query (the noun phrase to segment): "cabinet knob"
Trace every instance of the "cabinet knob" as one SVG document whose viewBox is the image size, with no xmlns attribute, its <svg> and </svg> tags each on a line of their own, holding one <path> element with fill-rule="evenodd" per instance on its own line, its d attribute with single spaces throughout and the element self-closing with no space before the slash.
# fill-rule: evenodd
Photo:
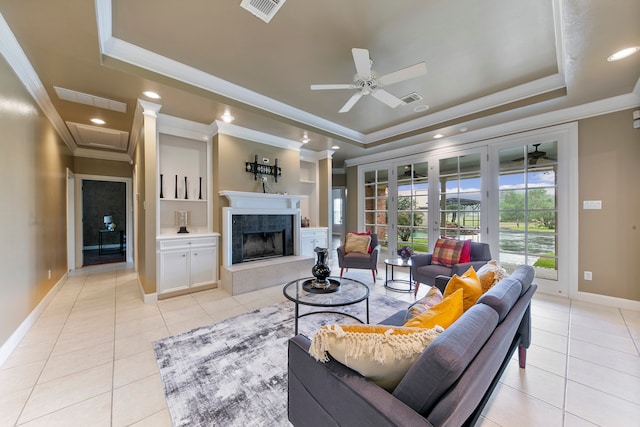
<svg viewBox="0 0 640 427">
<path fill-rule="evenodd" d="M 182 254 L 182 257 L 186 257 L 186 254 Z"/>
<path fill-rule="evenodd" d="M 195 256 L 196 256 L 199 254 L 196 252 L 192 254 Z"/>
</svg>

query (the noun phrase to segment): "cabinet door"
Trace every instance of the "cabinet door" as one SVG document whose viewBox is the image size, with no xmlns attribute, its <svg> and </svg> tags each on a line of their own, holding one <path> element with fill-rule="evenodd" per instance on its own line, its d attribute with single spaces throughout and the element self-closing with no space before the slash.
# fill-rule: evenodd
<svg viewBox="0 0 640 427">
<path fill-rule="evenodd" d="M 302 235 L 301 242 L 301 256 L 314 257 L 315 253 L 314 250 L 316 246 L 315 241 L 313 234 L 306 233 Z"/>
<path fill-rule="evenodd" d="M 178 288 L 187 288 L 190 282 L 189 271 L 189 250 L 185 249 L 186 250 L 169 251 L 160 253 L 160 293 Z"/>
<path fill-rule="evenodd" d="M 191 249 L 191 285 L 196 285 L 216 282 L 216 264 L 215 259 L 217 255 L 214 247 L 207 247 L 203 248 Z"/>
</svg>

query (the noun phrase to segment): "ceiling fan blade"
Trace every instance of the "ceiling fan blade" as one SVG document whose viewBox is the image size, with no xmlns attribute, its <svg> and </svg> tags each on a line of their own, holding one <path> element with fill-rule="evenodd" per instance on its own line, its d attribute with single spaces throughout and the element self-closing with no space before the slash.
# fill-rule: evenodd
<svg viewBox="0 0 640 427">
<path fill-rule="evenodd" d="M 313 90 L 323 90 L 344 89 L 354 89 L 357 87 L 353 84 L 312 84 L 314 85 L 310 85 L 310 89 Z"/>
<path fill-rule="evenodd" d="M 404 103 L 400 99 L 388 92 L 384 90 L 380 89 L 376 89 L 370 94 L 375 98 L 392 108 L 395 108 Z"/>
<path fill-rule="evenodd" d="M 348 112 L 363 95 L 360 93 L 355 93 L 339 111 L 339 113 L 343 113 Z"/>
<path fill-rule="evenodd" d="M 407 67 L 403 69 L 384 75 L 378 78 L 378 83 L 385 85 L 390 85 L 402 81 L 414 78 L 426 74 L 427 71 L 426 64 L 423 62 Z"/>
<path fill-rule="evenodd" d="M 364 80 L 368 80 L 371 76 L 371 61 L 369 55 L 368 49 L 353 48 L 352 53 L 356 70 L 358 76 L 364 79 Z"/>
</svg>

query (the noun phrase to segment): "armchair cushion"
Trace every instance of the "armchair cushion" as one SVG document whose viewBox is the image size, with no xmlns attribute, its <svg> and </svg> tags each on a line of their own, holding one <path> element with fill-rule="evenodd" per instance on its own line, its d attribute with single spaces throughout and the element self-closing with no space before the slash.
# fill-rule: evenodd
<svg viewBox="0 0 640 427">
<path fill-rule="evenodd" d="M 437 240 L 433 253 L 432 264 L 441 265 L 451 267 L 460 262 L 460 256 L 465 243 L 463 241 L 452 239 L 447 239 L 441 238 Z"/>
<path fill-rule="evenodd" d="M 429 289 L 426 296 L 422 298 L 410 305 L 405 316 L 404 323 L 413 318 L 423 313 L 435 305 L 443 301 L 443 296 L 441 291 L 436 287 L 434 286 Z"/>
<path fill-rule="evenodd" d="M 328 353 L 336 360 L 354 370 L 387 390 L 392 391 L 425 348 L 444 330 L 438 327 L 432 329 L 410 328 L 395 326 L 360 324 L 347 324 L 324 326 L 315 333 L 308 353 L 317 360 L 323 362 L 329 362 Z"/>
<path fill-rule="evenodd" d="M 352 232 L 348 233 L 347 232 L 344 248 L 345 253 L 356 253 L 367 254 L 371 252 L 371 246 L 370 248 L 371 239 L 371 235 L 362 233 L 350 233 Z"/>
<path fill-rule="evenodd" d="M 487 291 L 497 283 L 504 278 L 508 277 L 508 274 L 504 268 L 500 266 L 496 260 L 491 260 L 477 270 L 477 274 L 480 281 L 483 293 L 487 292 Z"/>
</svg>

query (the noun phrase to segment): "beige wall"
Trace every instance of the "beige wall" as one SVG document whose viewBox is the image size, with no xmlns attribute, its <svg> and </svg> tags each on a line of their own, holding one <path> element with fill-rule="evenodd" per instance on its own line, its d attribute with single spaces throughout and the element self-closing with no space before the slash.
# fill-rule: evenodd
<svg viewBox="0 0 640 427">
<path fill-rule="evenodd" d="M 318 225 L 324 227 L 331 227 L 331 212 L 332 196 L 331 192 L 332 188 L 332 177 L 331 173 L 332 167 L 332 159 L 323 159 L 318 162 L 319 175 L 318 176 L 319 181 L 317 184 L 319 210 L 318 215 Z"/>
<path fill-rule="evenodd" d="M 74 157 L 74 172 L 77 174 L 96 175 L 128 178 L 132 178 L 132 165 L 128 162 L 118 161 L 98 159 L 79 157 Z"/>
<path fill-rule="evenodd" d="M 579 199 L 580 203 L 579 224 L 579 287 L 580 291 L 640 301 L 640 281 L 632 268 L 640 261 L 640 129 L 632 129 L 632 110 L 627 110 L 579 121 Z M 586 200 L 602 200 L 602 210 L 584 210 L 581 203 Z M 584 271 L 592 271 L 593 281 L 584 281 Z"/>
<path fill-rule="evenodd" d="M 53 128 L 4 59 L 0 55 L 0 99 L 2 106 L 0 113 L 0 204 L 0 218 L 2 242 L 0 246 L 0 339 L 1 346 L 36 307 L 51 289 L 64 275 L 67 270 L 66 237 L 66 168 L 72 166 L 70 153 Z M 48 279 L 49 269 L 52 275 Z"/>
</svg>

